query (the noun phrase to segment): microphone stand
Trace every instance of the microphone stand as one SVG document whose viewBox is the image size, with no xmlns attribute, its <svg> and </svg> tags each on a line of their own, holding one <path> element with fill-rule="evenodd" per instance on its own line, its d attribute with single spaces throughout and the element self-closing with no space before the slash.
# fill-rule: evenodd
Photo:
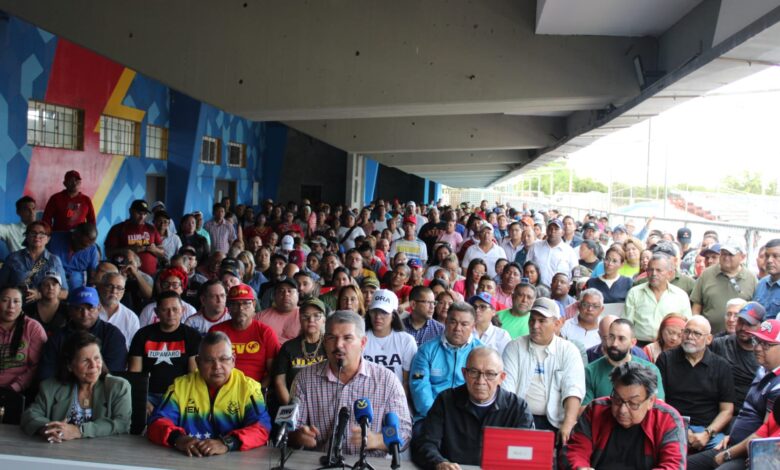
<svg viewBox="0 0 780 470">
<path fill-rule="evenodd" d="M 354 470 L 375 470 L 373 466 L 367 461 L 366 450 L 368 441 L 367 428 L 367 424 L 364 420 L 361 423 L 361 445 L 360 450 L 359 459 L 352 468 Z"/>
<path fill-rule="evenodd" d="M 279 465 L 270 470 L 285 470 L 285 464 L 293 452 L 291 449 L 289 453 L 287 448 L 288 438 L 288 433 L 284 432 L 280 442 L 280 458 Z"/>
<path fill-rule="evenodd" d="M 337 377 L 337 386 L 333 401 L 335 402 L 334 427 L 328 449 L 327 456 L 321 457 L 320 462 L 323 466 L 316 470 L 340 469 L 344 470 L 346 467 L 340 446 L 338 448 L 334 448 L 334 444 L 336 439 L 336 434 L 339 410 L 339 402 L 338 398 L 343 387 L 340 379 L 344 364 L 343 359 L 339 359 L 337 363 L 338 370 Z"/>
</svg>

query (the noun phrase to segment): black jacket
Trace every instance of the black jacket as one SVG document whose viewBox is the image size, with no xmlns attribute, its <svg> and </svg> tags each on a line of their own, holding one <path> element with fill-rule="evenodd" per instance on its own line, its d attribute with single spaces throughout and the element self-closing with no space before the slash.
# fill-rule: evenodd
<svg viewBox="0 0 780 470">
<path fill-rule="evenodd" d="M 423 431 L 420 436 L 416 436 L 412 443 L 412 456 L 414 463 L 424 469 L 434 469 L 438 463 L 449 461 L 464 465 L 480 465 L 482 450 L 482 428 L 486 426 L 497 427 L 526 428 L 534 428 L 533 419 L 526 402 L 512 393 L 498 388 L 496 400 L 481 421 L 470 401 L 466 384 L 446 390 L 439 394 L 424 420 Z"/>
</svg>

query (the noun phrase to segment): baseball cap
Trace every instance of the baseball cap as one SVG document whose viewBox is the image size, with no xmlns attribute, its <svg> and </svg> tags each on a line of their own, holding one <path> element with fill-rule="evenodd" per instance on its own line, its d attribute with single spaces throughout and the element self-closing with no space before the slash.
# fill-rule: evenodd
<svg viewBox="0 0 780 470">
<path fill-rule="evenodd" d="M 755 326 L 763 322 L 766 314 L 766 311 L 762 304 L 752 301 L 747 303 L 746 303 L 738 313 L 738 317 L 743 319 L 751 325 Z"/>
<path fill-rule="evenodd" d="M 229 274 L 235 277 L 241 279 L 240 272 L 237 266 L 232 265 L 228 265 L 226 266 L 221 266 L 220 272 L 219 274 L 221 278 L 224 274 Z"/>
<path fill-rule="evenodd" d="M 776 344 L 780 343 L 780 320 L 773 319 L 762 322 L 758 330 L 759 331 L 750 331 L 749 333 L 759 339 L 768 342 Z"/>
<path fill-rule="evenodd" d="M 652 250 L 652 254 L 661 253 L 665 254 L 668 256 L 673 257 L 677 257 L 678 253 L 675 244 L 666 240 L 661 240 L 656 243 Z"/>
<path fill-rule="evenodd" d="M 68 304 L 75 306 L 86 304 L 95 307 L 100 303 L 98 294 L 95 288 L 87 286 L 83 286 L 72 290 L 68 297 Z"/>
<path fill-rule="evenodd" d="M 151 210 L 153 211 L 158 208 L 166 209 L 164 202 L 160 201 L 155 201 L 151 206 Z"/>
<path fill-rule="evenodd" d="M 197 256 L 197 252 L 195 248 L 189 245 L 185 245 L 179 249 L 179 254 L 183 254 L 187 253 L 193 255 L 193 256 Z"/>
<path fill-rule="evenodd" d="M 494 228 L 490 223 L 486 221 L 482 221 L 478 229 L 480 232 L 484 230 L 489 230 L 492 232 Z"/>
<path fill-rule="evenodd" d="M 324 236 L 320 235 L 311 239 L 310 244 L 314 245 L 315 244 L 326 246 L 328 245 L 328 242 Z"/>
<path fill-rule="evenodd" d="M 721 251 L 721 245 L 719 244 L 714 244 L 707 248 L 705 249 L 700 252 L 701 255 L 704 256 L 711 253 L 717 254 L 719 255 Z"/>
<path fill-rule="evenodd" d="M 612 231 L 613 233 L 618 232 L 628 233 L 627 232 L 626 227 L 622 224 L 618 224 L 620 225 L 615 226 Z"/>
<path fill-rule="evenodd" d="M 563 229 L 563 225 L 561 220 L 556 218 L 552 218 L 554 219 L 551 219 L 547 222 L 547 226 L 552 225 L 556 225 L 558 228 Z"/>
<path fill-rule="evenodd" d="M 284 235 L 286 236 L 282 237 L 281 244 L 281 249 L 284 250 L 289 251 L 293 250 L 294 246 L 294 241 L 293 237 L 289 235 Z"/>
<path fill-rule="evenodd" d="M 686 227 L 684 227 L 677 230 L 677 240 L 682 243 L 690 243 L 690 242 L 692 238 L 692 234 L 690 229 Z"/>
<path fill-rule="evenodd" d="M 582 229 L 583 231 L 591 229 L 594 230 L 598 230 L 598 228 L 596 224 L 590 221 L 583 224 Z"/>
<path fill-rule="evenodd" d="M 744 254 L 744 253 L 743 249 L 739 246 L 735 244 L 729 243 L 725 243 L 720 245 L 721 252 L 724 251 L 728 252 L 728 253 L 733 255 L 740 254 Z"/>
<path fill-rule="evenodd" d="M 313 306 L 320 310 L 324 315 L 327 311 L 327 308 L 323 302 L 319 299 L 315 297 L 307 297 L 301 302 L 299 310 L 303 310 L 304 307 L 309 306 Z"/>
<path fill-rule="evenodd" d="M 72 177 L 77 179 L 80 180 L 82 179 L 79 172 L 75 170 L 69 170 L 71 171 L 67 171 L 64 176 L 64 179 L 67 179 Z"/>
<path fill-rule="evenodd" d="M 416 216 L 405 216 L 403 219 L 403 224 L 412 224 L 416 225 L 417 221 Z"/>
<path fill-rule="evenodd" d="M 300 288 L 299 287 L 297 282 L 294 278 L 290 277 L 283 277 L 285 278 L 280 278 L 277 282 L 277 286 L 281 285 L 282 284 L 286 284 L 296 289 Z"/>
<path fill-rule="evenodd" d="M 62 284 L 62 280 L 60 275 L 55 271 L 47 271 L 46 273 L 45 271 L 43 278 L 41 279 L 45 279 L 50 278 L 56 280 L 61 286 Z"/>
<path fill-rule="evenodd" d="M 408 202 L 407 201 L 407 206 L 409 206 L 416 207 L 416 202 L 412 200 Z"/>
<path fill-rule="evenodd" d="M 251 287 L 247 285 L 242 283 L 242 284 L 237 285 L 230 288 L 227 298 L 227 301 L 250 300 L 254 300 L 254 295 L 253 291 Z"/>
<path fill-rule="evenodd" d="M 535 300 L 530 311 L 538 313 L 548 318 L 560 318 L 560 310 L 557 303 L 553 300 L 545 297 L 542 297 Z"/>
<path fill-rule="evenodd" d="M 374 309 L 379 309 L 391 314 L 398 308 L 398 299 L 396 295 L 393 291 L 386 289 L 379 289 L 374 293 L 369 306 L 369 310 Z"/>
<path fill-rule="evenodd" d="M 161 218 L 169 220 L 171 220 L 171 217 L 168 212 L 164 210 L 164 208 L 155 213 L 154 217 L 157 218 Z M 151 209 L 154 210 L 154 209 L 155 208 Z"/>
<path fill-rule="evenodd" d="M 133 211 L 145 212 L 149 213 L 149 208 L 148 204 L 145 200 L 139 199 L 133 201 L 130 207 L 130 210 Z"/>
<path fill-rule="evenodd" d="M 379 280 L 372 276 L 367 276 L 362 279 L 361 283 L 361 287 L 373 287 L 377 289 L 381 286 L 380 285 Z"/>
<path fill-rule="evenodd" d="M 416 259 L 410 259 L 409 261 L 408 259 L 407 265 L 411 268 L 421 268 L 424 266 L 423 265 L 420 260 Z"/>
<path fill-rule="evenodd" d="M 468 303 L 472 305 L 472 307 L 477 300 L 482 301 L 492 306 L 492 296 L 487 292 L 481 292 L 470 297 L 468 301 Z"/>
</svg>

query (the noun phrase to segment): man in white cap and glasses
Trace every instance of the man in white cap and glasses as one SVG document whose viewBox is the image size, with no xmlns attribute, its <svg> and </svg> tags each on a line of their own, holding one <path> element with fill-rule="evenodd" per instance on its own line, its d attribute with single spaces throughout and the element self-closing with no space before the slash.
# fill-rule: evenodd
<svg viewBox="0 0 780 470">
<path fill-rule="evenodd" d="M 494 231 L 493 226 L 489 223 L 483 220 L 478 229 L 478 242 L 470 246 L 466 251 L 461 264 L 464 273 L 466 272 L 470 263 L 473 259 L 480 258 L 484 260 L 487 266 L 487 275 L 492 278 L 496 276 L 495 265 L 498 260 L 506 257 L 506 252 L 494 240 Z"/>
<path fill-rule="evenodd" d="M 572 343 L 556 335 L 561 323 L 560 310 L 556 302 L 548 298 L 537 298 L 532 307 L 529 320 L 529 335 L 520 337 L 510 342 L 504 350 L 503 359 L 507 376 L 501 387 L 513 392 L 528 403 L 537 429 L 559 431 L 561 443 L 566 443 L 577 420 L 580 405 L 586 392 L 585 373 L 582 357 L 577 347 Z"/>
<path fill-rule="evenodd" d="M 389 289 L 379 289 L 374 292 L 369 305 L 366 320 L 367 331 L 366 335 L 368 339 L 363 354 L 363 358 L 380 365 L 384 366 L 394 372 L 404 387 L 406 395 L 410 398 L 409 385 L 409 373 L 413 359 L 418 349 L 417 344 L 413 336 L 405 331 L 398 313 L 398 297 Z"/>
<path fill-rule="evenodd" d="M 719 263 L 704 270 L 696 282 L 690 295 L 692 314 L 701 314 L 709 320 L 714 334 L 725 330 L 725 320 L 724 313 L 726 303 L 733 298 L 740 298 L 749 302 L 753 297 L 757 283 L 756 276 L 742 265 L 745 255 L 742 248 L 734 244 L 720 244 Z"/>
</svg>

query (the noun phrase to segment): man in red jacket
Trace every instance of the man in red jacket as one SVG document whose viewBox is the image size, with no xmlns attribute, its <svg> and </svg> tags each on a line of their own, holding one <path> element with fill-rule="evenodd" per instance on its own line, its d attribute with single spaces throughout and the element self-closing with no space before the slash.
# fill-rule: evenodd
<svg viewBox="0 0 780 470">
<path fill-rule="evenodd" d="M 569 441 L 561 450 L 559 458 L 560 469 L 674 469 L 685 470 L 687 443 L 683 421 L 676 410 L 656 397 L 657 384 L 656 375 L 652 370 L 636 362 L 628 362 L 615 368 L 611 375 L 613 391 L 610 397 L 594 400 L 581 415 Z"/>
</svg>

